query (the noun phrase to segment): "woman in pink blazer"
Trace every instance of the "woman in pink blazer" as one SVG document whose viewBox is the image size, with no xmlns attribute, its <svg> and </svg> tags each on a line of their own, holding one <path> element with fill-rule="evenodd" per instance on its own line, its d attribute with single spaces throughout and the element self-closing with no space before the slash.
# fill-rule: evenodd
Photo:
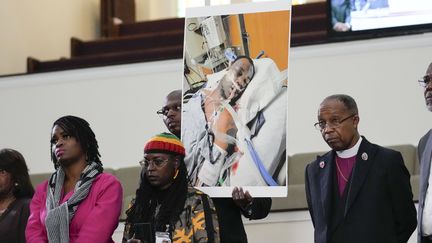
<svg viewBox="0 0 432 243">
<path fill-rule="evenodd" d="M 35 242 L 113 242 L 111 237 L 118 224 L 118 219 L 121 211 L 122 199 L 122 189 L 120 183 L 113 175 L 104 173 L 98 149 L 98 145 L 95 135 L 87 122 L 79 117 L 65 116 L 54 122 L 51 135 L 51 157 L 56 171 L 51 175 L 50 179 L 37 186 L 36 191 L 30 205 L 30 215 L 26 229 L 26 241 L 30 243 Z"/>
</svg>

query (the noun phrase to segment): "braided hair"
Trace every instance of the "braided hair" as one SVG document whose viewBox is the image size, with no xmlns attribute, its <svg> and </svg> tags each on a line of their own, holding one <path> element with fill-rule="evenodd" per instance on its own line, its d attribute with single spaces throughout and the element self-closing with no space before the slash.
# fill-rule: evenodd
<svg viewBox="0 0 432 243">
<path fill-rule="evenodd" d="M 64 132 L 75 138 L 77 140 L 85 154 L 86 154 L 87 162 L 93 161 L 100 165 L 102 169 L 102 164 L 100 158 L 100 154 L 98 148 L 98 143 L 94 133 L 90 127 L 89 123 L 85 120 L 81 118 L 74 116 L 64 116 L 60 118 L 54 122 L 52 127 L 57 126 L 64 130 Z M 51 156 L 51 160 L 53 161 L 55 169 L 59 168 L 59 164 L 53 150 L 53 146 L 50 146 Z"/>
<path fill-rule="evenodd" d="M 170 187 L 166 189 L 163 193 L 166 197 L 160 198 L 161 191 L 151 185 L 146 177 L 144 168 L 141 172 L 139 188 L 136 191 L 136 198 L 132 201 L 132 205 L 126 212 L 127 217 L 125 222 L 132 225 L 136 223 L 145 223 L 150 222 L 154 231 L 166 231 L 165 225 L 170 225 L 170 233 L 172 233 L 175 224 L 178 220 L 180 215 L 183 211 L 187 195 L 188 186 L 187 171 L 184 161 L 184 156 L 176 155 L 170 155 L 173 156 L 171 159 L 172 162 L 175 156 L 179 157 L 179 171 L 177 176 L 174 180 Z M 156 219 L 155 213 L 158 203 L 158 199 L 160 206 L 159 212 Z M 133 235 L 134 230 L 132 227 L 128 234 Z"/>
</svg>

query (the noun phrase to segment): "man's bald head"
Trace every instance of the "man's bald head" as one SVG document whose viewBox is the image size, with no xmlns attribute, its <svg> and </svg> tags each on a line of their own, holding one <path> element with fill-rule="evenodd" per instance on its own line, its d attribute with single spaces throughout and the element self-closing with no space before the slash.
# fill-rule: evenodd
<svg viewBox="0 0 432 243">
<path fill-rule="evenodd" d="M 431 62 L 428 67 L 426 71 L 426 75 L 432 76 L 432 62 Z"/>
<path fill-rule="evenodd" d="M 167 95 L 166 99 L 172 99 L 179 100 L 181 103 L 182 95 L 182 91 L 180 90 L 175 90 L 171 92 Z"/>
</svg>

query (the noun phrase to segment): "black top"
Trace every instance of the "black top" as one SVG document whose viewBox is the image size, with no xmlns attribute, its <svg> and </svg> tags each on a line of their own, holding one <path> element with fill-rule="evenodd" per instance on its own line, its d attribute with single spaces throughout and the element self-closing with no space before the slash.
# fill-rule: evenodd
<svg viewBox="0 0 432 243">
<path fill-rule="evenodd" d="M 29 208 L 30 200 L 32 199 L 23 198 L 17 199 L 11 203 L 4 213 L 0 217 L 0 242 L 17 243 L 25 243 L 25 230 L 30 212 Z"/>
<path fill-rule="evenodd" d="M 332 205 L 330 217 L 330 221 L 329 228 L 331 232 L 329 236 L 331 242 L 344 242 L 344 239 L 347 239 L 345 235 L 346 231 L 344 227 L 346 223 L 344 222 L 345 218 L 345 212 L 347 204 L 347 194 L 350 189 L 351 181 L 351 176 L 343 192 L 342 196 L 340 196 L 339 191 L 339 186 L 336 174 L 335 169 L 333 169 L 332 192 Z"/>
<path fill-rule="evenodd" d="M 251 209 L 251 213 L 249 216 L 247 212 L 243 212 L 234 202 L 232 198 L 212 198 L 217 213 L 219 225 L 221 243 L 247 243 L 247 236 L 243 224 L 241 216 L 242 214 L 246 217 L 250 219 L 260 219 L 265 218 L 268 214 L 270 210 L 272 202 L 271 198 L 254 198 L 252 204 Z"/>
<path fill-rule="evenodd" d="M 336 152 L 332 151 L 320 156 L 306 167 L 305 186 L 308 205 L 314 227 L 314 237 L 316 243 L 328 243 L 331 238 L 332 242 L 348 243 L 407 243 L 417 224 L 416 219 L 416 209 L 412 200 L 412 192 L 410 182 L 410 174 L 405 166 L 401 153 L 369 142 L 364 137 L 358 150 L 355 164 L 346 189 L 346 203 L 340 207 L 333 206 L 332 194 L 335 188 L 334 183 L 335 160 Z M 330 220 L 334 213 L 339 213 L 343 216 L 342 221 L 332 223 L 338 223 L 337 232 L 331 232 L 331 224 Z M 343 211 L 332 212 L 332 206 L 339 209 L 343 206 Z"/>
</svg>

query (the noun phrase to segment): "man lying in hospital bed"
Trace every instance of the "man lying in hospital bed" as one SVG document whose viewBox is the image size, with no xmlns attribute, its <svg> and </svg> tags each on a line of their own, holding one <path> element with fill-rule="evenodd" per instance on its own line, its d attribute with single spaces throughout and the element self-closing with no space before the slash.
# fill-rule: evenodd
<svg viewBox="0 0 432 243">
<path fill-rule="evenodd" d="M 286 141 L 286 126 L 287 98 L 286 83 L 287 75 L 286 71 L 280 72 L 273 60 L 265 58 L 252 60 L 246 57 L 238 57 L 228 69 L 207 76 L 207 85 L 199 91 L 183 106 L 182 139 L 187 151 L 185 159 L 191 181 L 196 186 L 272 186 L 285 185 L 286 175 L 286 161 L 285 157 Z"/>
</svg>

